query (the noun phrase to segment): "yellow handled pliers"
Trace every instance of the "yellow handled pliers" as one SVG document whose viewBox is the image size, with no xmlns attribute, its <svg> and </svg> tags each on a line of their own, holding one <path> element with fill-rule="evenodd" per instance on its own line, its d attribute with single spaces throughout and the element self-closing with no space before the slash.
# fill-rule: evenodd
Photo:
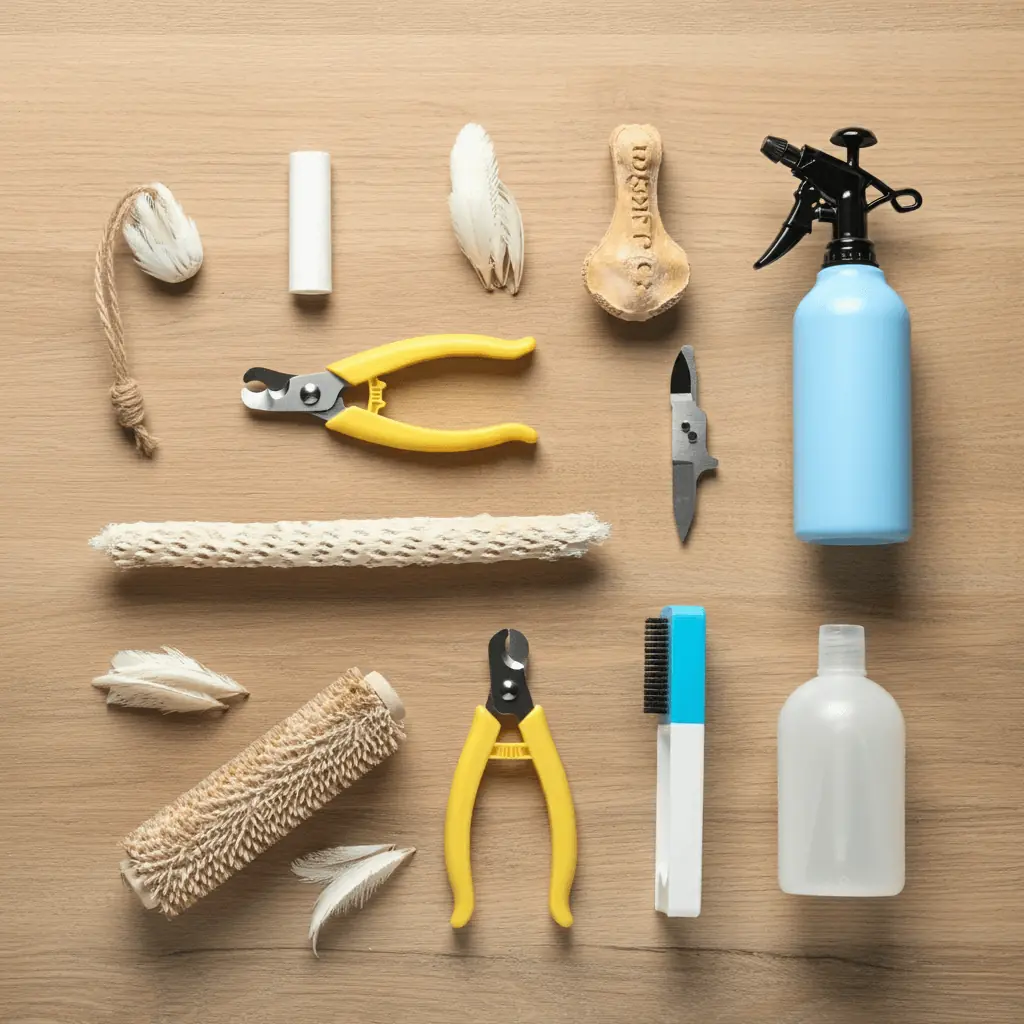
<svg viewBox="0 0 1024 1024">
<path fill-rule="evenodd" d="M 297 376 L 259 367 L 248 369 L 242 381 L 260 388 L 243 387 L 241 399 L 249 409 L 269 412 L 308 413 L 326 421 L 327 428 L 361 440 L 394 448 L 426 452 L 451 452 L 481 449 L 512 441 L 536 444 L 538 433 L 526 424 L 510 423 L 465 430 L 441 430 L 410 425 L 378 415 L 385 405 L 382 393 L 386 385 L 379 377 L 392 371 L 434 359 L 456 356 L 512 360 L 534 351 L 535 341 L 531 336 L 512 341 L 472 334 L 422 336 L 381 345 L 330 364 L 325 371 Z M 345 405 L 345 390 L 364 383 L 370 388 L 367 408 Z"/>
<path fill-rule="evenodd" d="M 541 784 L 546 803 L 551 834 L 552 852 L 548 908 L 553 919 L 564 928 L 573 923 L 569 899 L 577 862 L 577 838 L 575 812 L 567 778 L 541 706 L 534 706 L 524 677 L 529 648 L 525 636 L 516 630 L 502 629 L 489 642 L 490 691 L 486 706 L 478 706 L 455 771 L 447 806 L 444 838 L 446 867 L 455 902 L 450 924 L 457 929 L 467 924 L 475 906 L 470 860 L 472 815 L 481 778 L 489 760 L 532 760 Z M 504 716 L 515 719 L 522 737 L 522 743 L 497 743 Z"/>
</svg>

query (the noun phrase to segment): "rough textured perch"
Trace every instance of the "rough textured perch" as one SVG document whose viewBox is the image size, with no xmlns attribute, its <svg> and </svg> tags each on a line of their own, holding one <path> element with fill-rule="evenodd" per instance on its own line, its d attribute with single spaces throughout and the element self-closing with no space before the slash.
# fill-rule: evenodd
<svg viewBox="0 0 1024 1024">
<path fill-rule="evenodd" d="M 610 526 L 590 513 L 524 517 L 402 518 L 368 520 L 286 521 L 271 523 L 181 522 L 111 524 L 89 543 L 108 554 L 118 568 L 169 567 L 200 568 L 252 567 L 405 566 L 534 559 L 547 560 L 583 556 L 592 544 L 601 544 L 610 534 Z"/>
</svg>

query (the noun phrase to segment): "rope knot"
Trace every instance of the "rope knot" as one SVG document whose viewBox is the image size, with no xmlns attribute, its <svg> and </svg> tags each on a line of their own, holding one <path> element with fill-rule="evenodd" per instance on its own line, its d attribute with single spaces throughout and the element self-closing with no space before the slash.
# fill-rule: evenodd
<svg viewBox="0 0 1024 1024">
<path fill-rule="evenodd" d="M 110 399 L 120 426 L 133 431 L 137 449 L 146 456 L 151 456 L 157 447 L 157 442 L 143 424 L 144 416 L 144 406 L 141 391 L 137 382 L 131 376 L 115 382 L 110 389 Z"/>
<path fill-rule="evenodd" d="M 115 410 L 119 424 L 125 429 L 134 429 L 142 424 L 144 416 L 144 408 L 142 395 L 139 386 L 135 380 L 129 377 L 114 383 L 110 390 L 111 402 Z"/>
</svg>

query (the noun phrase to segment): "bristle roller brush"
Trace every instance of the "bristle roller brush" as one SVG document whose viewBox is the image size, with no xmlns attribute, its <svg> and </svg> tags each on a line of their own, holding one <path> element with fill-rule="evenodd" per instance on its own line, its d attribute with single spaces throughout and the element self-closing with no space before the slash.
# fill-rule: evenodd
<svg viewBox="0 0 1024 1024">
<path fill-rule="evenodd" d="M 122 875 L 147 909 L 156 909 L 173 918 L 205 896 L 396 750 L 403 737 L 404 709 L 396 693 L 382 676 L 353 669 L 126 837 L 122 844 L 128 856 L 121 864 Z"/>
</svg>

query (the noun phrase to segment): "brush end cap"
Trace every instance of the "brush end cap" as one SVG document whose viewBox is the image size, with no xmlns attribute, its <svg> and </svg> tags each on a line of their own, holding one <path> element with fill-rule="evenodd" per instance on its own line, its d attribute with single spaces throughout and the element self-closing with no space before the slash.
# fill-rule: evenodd
<svg viewBox="0 0 1024 1024">
<path fill-rule="evenodd" d="M 400 724 L 404 719 L 406 714 L 404 705 L 396 692 L 384 676 L 374 670 L 364 676 L 365 681 L 377 694 L 388 709 L 393 719 Z"/>
</svg>

